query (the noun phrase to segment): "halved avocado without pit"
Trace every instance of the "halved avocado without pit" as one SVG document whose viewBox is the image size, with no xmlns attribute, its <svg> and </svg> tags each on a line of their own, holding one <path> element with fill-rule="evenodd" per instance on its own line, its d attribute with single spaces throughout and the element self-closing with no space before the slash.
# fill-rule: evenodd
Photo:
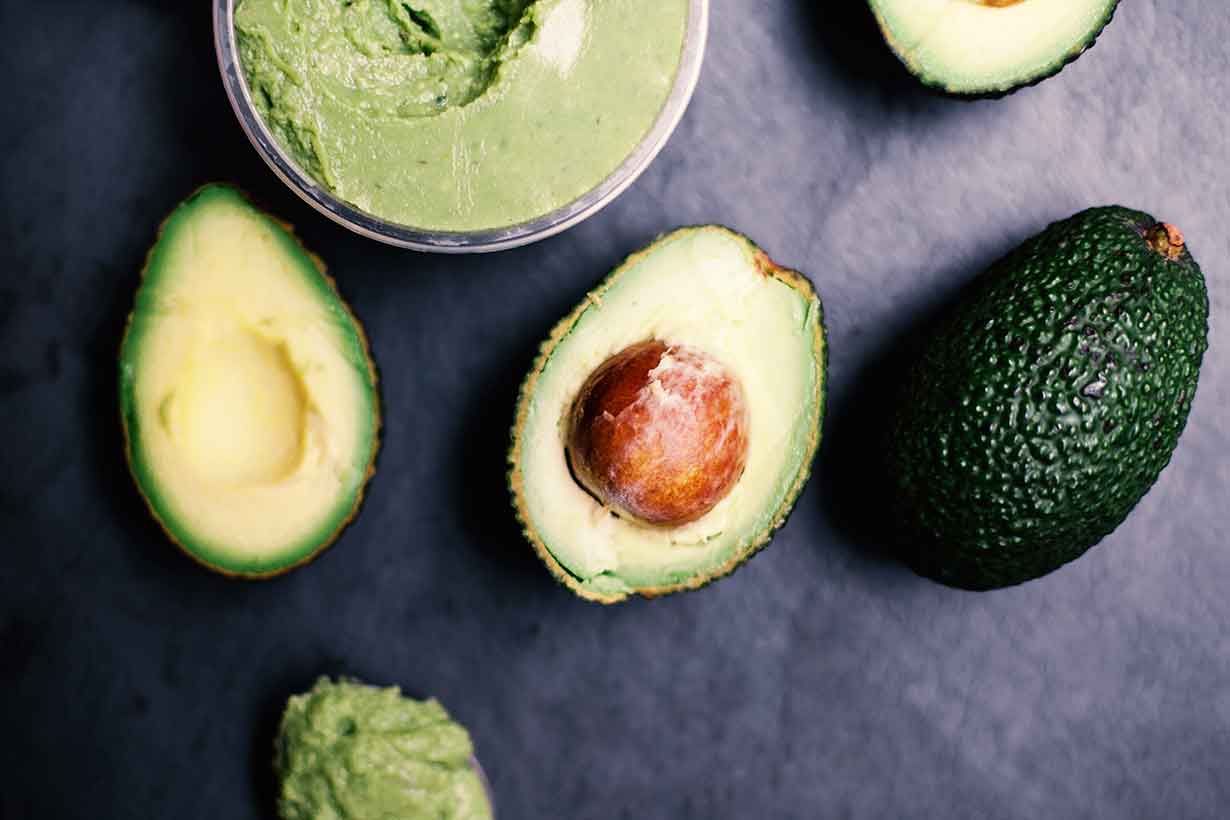
<svg viewBox="0 0 1230 820">
<path fill-rule="evenodd" d="M 281 574 L 311 559 L 331 543 L 357 511 L 378 450 L 379 408 L 375 371 L 361 327 L 339 295 L 319 260 L 304 249 L 287 227 L 255 208 L 236 189 L 215 183 L 199 190 L 171 212 L 150 252 L 121 349 L 119 366 L 121 415 L 129 464 L 142 496 L 168 536 L 192 558 L 219 573 L 253 579 Z"/>
<path fill-rule="evenodd" d="M 825 393 L 826 349 L 822 304 L 804 275 L 778 266 L 750 240 L 721 226 L 704 226 L 675 230 L 627 259 L 552 330 L 522 387 L 512 436 L 509 477 L 514 506 L 530 543 L 555 577 L 581 598 L 611 604 L 635 595 L 650 597 L 701 587 L 732 572 L 767 543 L 787 517 L 806 482 L 820 438 Z"/>
<path fill-rule="evenodd" d="M 1041 81 L 1057 73 L 1091 47 L 1114 14 L 1119 0 L 868 0 L 888 44 L 911 73 L 927 85 L 951 94 L 966 96 L 998 96 Z"/>
</svg>

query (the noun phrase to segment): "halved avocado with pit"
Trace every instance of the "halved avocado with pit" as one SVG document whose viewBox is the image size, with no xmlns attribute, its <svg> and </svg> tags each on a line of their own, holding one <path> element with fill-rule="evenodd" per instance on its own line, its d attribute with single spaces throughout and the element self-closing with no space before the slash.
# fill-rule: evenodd
<svg viewBox="0 0 1230 820">
<path fill-rule="evenodd" d="M 119 356 L 120 406 L 129 466 L 143 498 L 170 538 L 195 560 L 222 574 L 252 578 L 270 577 L 305 563 L 333 542 L 358 509 L 378 448 L 379 408 L 375 368 L 361 327 L 339 295 L 319 260 L 304 249 L 287 227 L 255 208 L 234 188 L 213 183 L 197 191 L 167 218 L 149 255 Z"/>
<path fill-rule="evenodd" d="M 650 597 L 698 587 L 731 573 L 764 545 L 785 520 L 807 480 L 820 437 L 825 392 L 826 350 L 822 305 L 810 282 L 800 273 L 779 267 L 749 239 L 717 225 L 677 230 L 627 259 L 551 332 L 521 389 L 510 452 L 510 484 L 514 505 L 528 539 L 554 576 L 581 598 L 611 604 L 635 595 Z M 663 453 L 695 452 L 671 440 L 671 430 L 712 432 L 720 426 L 696 426 L 693 412 L 671 417 L 672 406 L 690 407 L 680 396 L 710 388 L 709 407 L 739 404 L 738 426 L 701 444 L 718 449 L 745 439 L 747 448 L 734 481 L 706 503 L 675 514 L 670 506 L 675 486 L 661 481 L 667 492 L 660 496 L 600 492 L 627 479 Z M 673 423 L 650 427 L 636 447 L 624 433 L 655 406 Z M 576 448 L 595 441 L 626 458 L 582 458 Z M 717 457 L 689 472 L 686 463 L 679 472 L 688 488 L 687 479 L 730 466 Z M 601 424 L 610 428 L 578 437 L 577 424 Z M 610 410 L 585 406 L 594 395 L 613 403 Z M 612 372 L 633 373 L 621 381 Z"/>
<path fill-rule="evenodd" d="M 954 95 L 993 96 L 1005 94 L 1052 76 L 1092 46 L 1115 12 L 1119 0 L 868 0 L 889 45 L 914 76 L 927 85 Z"/>
</svg>

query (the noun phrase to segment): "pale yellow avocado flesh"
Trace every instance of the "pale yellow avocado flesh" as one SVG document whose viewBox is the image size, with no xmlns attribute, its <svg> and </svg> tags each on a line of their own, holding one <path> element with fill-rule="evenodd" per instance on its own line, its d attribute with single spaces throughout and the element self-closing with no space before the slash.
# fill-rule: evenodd
<svg viewBox="0 0 1230 820">
<path fill-rule="evenodd" d="M 151 255 L 121 355 L 121 400 L 132 468 L 141 490 L 166 531 L 195 558 L 220 571 L 243 575 L 272 575 L 307 559 L 332 540 L 358 504 L 377 445 L 378 412 L 374 375 L 360 328 L 315 262 L 283 227 L 248 204 L 235 190 L 211 185 L 182 205 L 168 220 Z"/>
<path fill-rule="evenodd" d="M 811 285 L 800 274 L 775 268 L 749 240 L 728 230 L 713 226 L 677 231 L 627 261 L 555 330 L 523 389 L 512 455 L 511 482 L 526 532 L 557 575 L 582 596 L 611 603 L 632 593 L 657 594 L 697 586 L 731 571 L 760 546 L 783 521 L 808 474 L 819 436 L 823 401 L 824 355 L 822 309 Z M 746 470 L 729 495 L 701 519 L 677 528 L 654 528 L 617 517 L 583 489 L 570 472 L 565 449 L 571 405 L 588 376 L 611 355 L 650 337 L 699 349 L 725 365 L 742 384 L 749 414 L 749 451 Z"/>
<path fill-rule="evenodd" d="M 1118 0 L 1020 0 L 1014 3 L 994 3 L 981 0 L 869 0 L 873 10 L 891 47 L 913 72 L 926 82 L 951 92 L 976 94 L 1006 91 L 1053 73 L 1091 44 L 1115 10 Z"/>
</svg>

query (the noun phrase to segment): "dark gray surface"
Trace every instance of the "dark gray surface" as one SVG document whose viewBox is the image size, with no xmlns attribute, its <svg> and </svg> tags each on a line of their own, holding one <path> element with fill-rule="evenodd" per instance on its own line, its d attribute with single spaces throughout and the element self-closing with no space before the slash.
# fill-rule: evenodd
<svg viewBox="0 0 1230 820">
<path fill-rule="evenodd" d="M 965 104 L 928 96 L 901 75 L 867 27 L 861 2 L 715 0 L 710 55 L 694 104 L 671 144 L 645 177 L 612 207 L 577 229 L 534 247 L 486 258 L 434 258 L 381 247 L 324 221 L 282 188 L 243 140 L 216 79 L 204 1 L 5 3 L 2 288 L 0 292 L 0 419 L 6 432 L 0 510 L 7 551 L 0 565 L 0 816 L 7 818 L 272 818 L 267 750 L 281 702 L 325 670 L 437 694 L 474 732 L 504 818 L 1215 818 L 1230 812 L 1230 420 L 1226 346 L 1230 156 L 1230 17 L 1212 0 L 1127 0 L 1097 48 L 1057 78 L 1003 101 Z M 858 483 L 866 387 L 893 341 L 999 254 L 1052 220 L 1110 201 L 1144 209 L 1183 227 L 1211 285 L 1215 329 L 1191 421 L 1172 465 L 1125 526 L 1086 558 L 1037 583 L 984 595 L 947 590 L 877 557 L 868 508 L 841 491 Z M 673 225 L 709 221 L 727 222 L 813 277 L 826 303 L 831 345 L 830 421 L 814 479 L 777 542 L 732 578 L 699 593 L 602 610 L 555 586 L 518 537 L 503 486 L 503 458 L 516 384 L 550 325 L 624 255 Z M 383 376 L 388 428 L 379 471 L 358 521 L 322 560 L 279 581 L 244 585 L 212 576 L 178 555 L 145 515 L 121 461 L 113 358 L 144 254 L 163 215 L 199 183 L 233 179 L 292 222 L 327 262 L 369 332 Z"/>
</svg>

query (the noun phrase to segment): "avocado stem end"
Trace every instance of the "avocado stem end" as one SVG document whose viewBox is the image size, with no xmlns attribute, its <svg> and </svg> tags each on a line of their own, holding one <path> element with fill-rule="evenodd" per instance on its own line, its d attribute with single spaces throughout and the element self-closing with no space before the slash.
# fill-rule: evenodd
<svg viewBox="0 0 1230 820">
<path fill-rule="evenodd" d="M 1153 250 L 1171 260 L 1177 260 L 1183 253 L 1185 246 L 1185 238 L 1180 229 L 1170 223 L 1157 223 L 1145 235 L 1146 241 Z"/>
</svg>

